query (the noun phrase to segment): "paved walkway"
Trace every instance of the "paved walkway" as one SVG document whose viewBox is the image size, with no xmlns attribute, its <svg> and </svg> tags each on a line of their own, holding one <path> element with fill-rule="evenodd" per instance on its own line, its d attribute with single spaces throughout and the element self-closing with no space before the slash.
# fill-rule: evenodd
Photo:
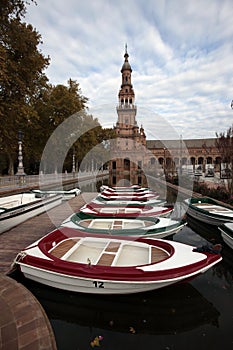
<svg viewBox="0 0 233 350">
<path fill-rule="evenodd" d="M 1 350 L 48 350 L 56 350 L 57 348 L 52 328 L 46 314 L 38 301 L 24 286 L 10 278 L 0 274 L 0 283 L 1 287 L 0 292 L 0 347 Z"/>
<path fill-rule="evenodd" d="M 46 212 L 30 219 L 23 223 L 0 235 L 0 350 L 56 350 L 55 339 L 50 324 L 42 307 L 37 300 L 24 286 L 4 274 L 10 271 L 11 264 L 19 251 L 43 236 L 59 225 L 67 216 L 76 211 L 84 204 L 92 199 L 96 195 L 93 193 L 85 193 L 73 198 L 67 202 L 65 201 L 60 205 L 52 209 L 47 213 Z"/>
<path fill-rule="evenodd" d="M 74 212 L 76 212 L 81 206 L 90 201 L 95 197 L 95 193 L 83 193 L 80 195 L 75 197 L 68 201 L 64 201 L 59 205 L 55 207 L 50 210 L 32 218 L 9 230 L 1 234 L 0 235 L 0 272 L 7 273 L 10 269 L 12 263 L 17 254 L 24 248 L 30 244 L 34 242 L 60 225 L 63 220 L 64 220 Z"/>
</svg>

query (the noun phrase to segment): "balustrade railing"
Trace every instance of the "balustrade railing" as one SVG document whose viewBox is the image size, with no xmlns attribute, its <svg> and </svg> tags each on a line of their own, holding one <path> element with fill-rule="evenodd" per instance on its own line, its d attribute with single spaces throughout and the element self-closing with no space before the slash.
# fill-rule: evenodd
<svg viewBox="0 0 233 350">
<path fill-rule="evenodd" d="M 108 174 L 108 170 L 98 171 L 100 170 L 94 170 L 92 171 L 87 171 L 71 173 L 65 173 L 67 172 L 60 174 L 56 173 L 50 174 L 30 175 L 20 176 L 16 175 L 10 176 L 0 176 L 0 191 L 9 188 L 15 188 L 25 186 L 35 186 L 41 184 L 50 184 L 73 179 L 77 179 L 77 180 L 83 177 L 84 178 L 90 176 L 103 175 Z"/>
</svg>

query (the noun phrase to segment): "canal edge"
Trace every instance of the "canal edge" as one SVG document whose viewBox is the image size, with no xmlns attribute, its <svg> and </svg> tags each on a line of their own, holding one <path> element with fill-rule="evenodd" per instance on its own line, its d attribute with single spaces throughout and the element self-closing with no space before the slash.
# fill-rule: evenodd
<svg viewBox="0 0 233 350">
<path fill-rule="evenodd" d="M 24 350 L 41 350 L 46 349 L 57 350 L 55 338 L 53 330 L 48 318 L 43 308 L 39 302 L 29 290 L 20 283 L 1 273 L 0 278 L 1 289 L 0 290 L 0 307 L 1 311 L 0 322 L 0 348 L 3 350 L 17 350 L 15 349 Z"/>
</svg>

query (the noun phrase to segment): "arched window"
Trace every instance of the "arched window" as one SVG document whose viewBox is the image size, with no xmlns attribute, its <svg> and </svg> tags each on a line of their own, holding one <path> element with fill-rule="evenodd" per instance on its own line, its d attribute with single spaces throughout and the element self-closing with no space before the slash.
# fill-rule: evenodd
<svg viewBox="0 0 233 350">
<path fill-rule="evenodd" d="M 162 165 L 163 165 L 164 161 L 164 158 L 160 157 L 158 160 L 159 164 Z"/>
<path fill-rule="evenodd" d="M 191 157 L 190 160 L 192 165 L 195 165 L 195 157 Z"/>
</svg>

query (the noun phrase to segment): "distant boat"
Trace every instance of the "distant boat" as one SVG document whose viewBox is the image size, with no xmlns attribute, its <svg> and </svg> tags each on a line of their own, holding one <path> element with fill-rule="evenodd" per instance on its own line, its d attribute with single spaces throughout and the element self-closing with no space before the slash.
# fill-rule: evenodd
<svg viewBox="0 0 233 350">
<path fill-rule="evenodd" d="M 68 200 L 74 197 L 79 195 L 81 192 L 82 191 L 78 188 L 73 188 L 75 189 L 67 190 L 43 190 L 35 189 L 31 191 L 39 196 L 41 195 L 43 196 L 49 194 L 53 194 L 62 195 L 63 197 L 63 199 Z"/>
<path fill-rule="evenodd" d="M 112 191 L 107 189 L 103 191 L 100 194 L 101 197 L 107 200 L 111 199 L 112 200 L 116 199 L 117 200 L 130 200 L 134 201 L 135 200 L 146 201 L 149 199 L 155 199 L 159 198 L 159 194 L 157 192 L 149 190 L 140 191 L 136 192 L 132 191 Z"/>
<path fill-rule="evenodd" d="M 81 212 L 92 215 L 98 217 L 103 217 L 101 216 L 110 217 L 123 217 L 127 218 L 138 217 L 166 217 L 170 216 L 173 211 L 173 206 L 163 206 L 165 207 L 159 206 L 129 206 L 124 207 L 116 206 L 110 206 L 99 204 L 93 203 L 89 203 L 80 208 Z"/>
<path fill-rule="evenodd" d="M 228 222 L 223 224 L 218 227 L 221 233 L 221 235 L 225 243 L 232 249 L 233 249 L 233 222 Z"/>
<path fill-rule="evenodd" d="M 82 212 L 78 212 L 65 219 L 60 226 L 73 228 L 90 233 L 103 234 L 126 236 L 141 237 L 139 236 L 162 238 L 169 236 L 178 232 L 186 225 L 186 222 L 182 220 L 180 221 L 173 220 L 169 218 L 148 217 L 136 218 L 129 218 L 121 217 L 123 218 L 105 217 L 96 217 L 90 214 L 86 214 Z"/>
<path fill-rule="evenodd" d="M 215 200 L 207 197 L 202 197 L 198 198 L 192 198 L 184 200 L 184 203 L 188 214 L 192 217 L 208 224 L 215 225 L 220 225 L 226 222 L 233 222 L 233 209 L 226 205 L 222 204 Z"/>
<path fill-rule="evenodd" d="M 129 206 L 127 205 L 134 206 L 143 206 L 147 205 L 154 206 L 160 206 L 165 204 L 166 202 L 166 200 L 158 199 L 154 198 L 142 199 L 133 200 L 133 201 L 129 199 L 112 199 L 111 197 L 107 198 L 105 198 L 99 194 L 96 198 L 91 201 L 91 203 L 102 204 L 106 205 L 107 206 Z"/>
<path fill-rule="evenodd" d="M 77 292 L 97 294 L 128 294 L 148 291 L 161 288 L 196 276 L 208 270 L 222 259 L 219 254 L 207 252 L 197 252 L 194 247 L 177 242 L 146 238 L 134 239 L 85 234 L 77 230 L 66 228 L 55 230 L 26 248 L 17 255 L 15 262 L 26 278 L 56 288 Z"/>
<path fill-rule="evenodd" d="M 106 191 L 113 192 L 133 192 L 138 193 L 147 191 L 150 189 L 147 187 L 142 187 L 138 185 L 126 186 L 121 186 L 111 187 L 106 185 L 102 185 L 100 188 L 101 193 L 102 192 L 108 190 Z"/>
<path fill-rule="evenodd" d="M 4 232 L 21 223 L 32 217 L 42 213 L 60 204 L 62 200 L 62 195 L 54 195 L 52 194 L 44 196 L 43 195 L 39 196 L 35 193 L 22 193 L 19 194 L 3 197 L 0 198 L 0 233 Z"/>
</svg>

